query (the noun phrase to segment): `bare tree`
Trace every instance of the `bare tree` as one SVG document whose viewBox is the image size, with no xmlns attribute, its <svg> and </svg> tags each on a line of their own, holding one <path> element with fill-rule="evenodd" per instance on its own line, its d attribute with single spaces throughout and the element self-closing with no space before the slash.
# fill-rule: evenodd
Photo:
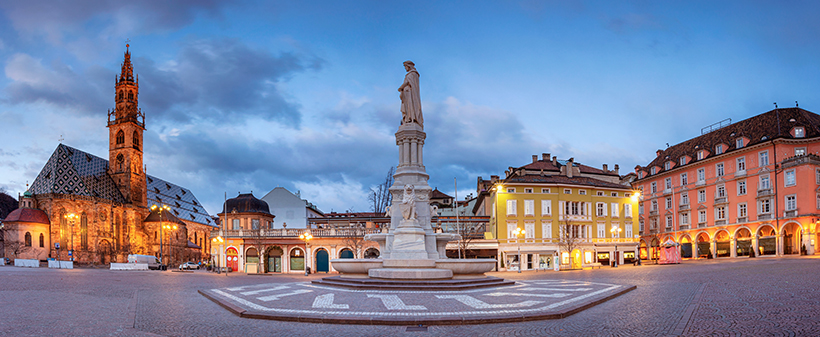
<svg viewBox="0 0 820 337">
<path fill-rule="evenodd" d="M 260 224 L 260 229 L 254 229 L 250 231 L 250 242 L 253 243 L 257 250 L 257 257 L 259 260 L 257 270 L 258 273 L 263 273 L 265 269 L 263 268 L 264 262 L 262 258 L 266 247 L 265 243 L 266 233 L 266 228 Z"/>
<path fill-rule="evenodd" d="M 392 196 L 388 189 L 393 185 L 394 180 L 393 176 L 396 168 L 392 167 L 388 171 L 388 173 L 383 183 L 371 189 L 371 192 L 368 199 L 372 204 L 372 208 L 373 212 L 380 214 L 385 212 L 387 207 L 391 204 Z"/>
<path fill-rule="evenodd" d="M 356 226 L 356 227 L 337 229 L 338 234 L 341 230 L 341 235 L 343 239 L 343 244 L 353 249 L 354 253 L 354 258 L 358 258 L 362 249 L 364 245 L 365 239 L 364 241 L 365 230 Z"/>
<path fill-rule="evenodd" d="M 471 242 L 477 239 L 484 239 L 485 226 L 483 223 L 471 222 L 465 222 L 467 221 L 458 223 L 458 227 L 460 227 L 461 240 L 457 241 L 457 246 L 461 253 L 460 256 L 466 259 L 467 255 L 467 252 L 470 251 L 470 246 Z"/>
<path fill-rule="evenodd" d="M 5 224 L 0 229 L 0 235 L 2 235 L 3 240 L 3 247 L 6 253 L 7 251 L 11 257 L 17 258 L 19 255 L 28 251 L 33 247 L 29 246 L 25 246 L 25 242 L 14 239 L 12 233 L 12 228 Z"/>
<path fill-rule="evenodd" d="M 570 259 L 570 267 L 574 264 L 572 253 L 579 245 L 582 240 L 581 227 L 572 223 L 569 219 L 565 219 L 562 223 L 559 224 L 559 246 L 562 251 L 568 252 Z M 559 259 L 561 258 L 561 254 L 559 251 Z"/>
</svg>

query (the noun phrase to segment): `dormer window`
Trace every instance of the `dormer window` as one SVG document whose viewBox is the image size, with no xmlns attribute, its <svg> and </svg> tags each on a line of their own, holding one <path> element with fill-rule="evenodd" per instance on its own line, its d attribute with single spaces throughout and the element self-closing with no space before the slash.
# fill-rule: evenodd
<svg viewBox="0 0 820 337">
<path fill-rule="evenodd" d="M 723 153 L 723 146 L 724 145 L 720 144 L 716 146 L 715 149 L 716 154 L 718 154 L 718 155 Z"/>
<path fill-rule="evenodd" d="M 680 165 L 685 165 L 686 163 L 686 157 L 684 156 L 685 157 L 680 157 L 679 161 L 680 163 Z"/>
<path fill-rule="evenodd" d="M 643 179 L 644 177 L 644 172 L 642 171 L 637 175 L 639 175 L 639 179 Z"/>
<path fill-rule="evenodd" d="M 797 138 L 804 138 L 805 136 L 805 129 L 802 127 L 795 127 L 794 130 L 794 137 Z"/>
<path fill-rule="evenodd" d="M 702 160 L 705 156 L 705 152 L 703 150 L 699 150 L 697 153 L 697 158 L 698 160 Z"/>
<path fill-rule="evenodd" d="M 740 138 L 736 139 L 736 148 L 742 148 L 745 144 L 744 145 L 744 140 L 743 138 Z"/>
<path fill-rule="evenodd" d="M 671 162 L 667 161 L 666 163 L 665 161 L 664 168 L 666 170 L 670 170 L 671 168 Z"/>
</svg>

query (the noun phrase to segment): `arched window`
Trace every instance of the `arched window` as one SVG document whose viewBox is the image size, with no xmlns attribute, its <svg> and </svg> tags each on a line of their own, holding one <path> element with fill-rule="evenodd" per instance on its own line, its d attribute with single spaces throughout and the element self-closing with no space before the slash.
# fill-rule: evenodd
<svg viewBox="0 0 820 337">
<path fill-rule="evenodd" d="M 132 138 L 132 142 L 134 146 L 139 146 L 140 142 L 139 137 L 139 135 L 137 131 L 134 131 L 133 134 Z"/>
<path fill-rule="evenodd" d="M 128 97 L 129 101 L 133 101 L 134 100 L 134 96 L 133 92 L 129 92 L 128 95 Z"/>
<path fill-rule="evenodd" d="M 87 250 L 88 246 L 88 219 L 86 214 L 82 212 L 81 217 L 81 226 L 80 230 L 81 234 L 81 249 L 86 250 Z"/>
<path fill-rule="evenodd" d="M 32 245 L 32 240 L 30 232 L 26 232 L 25 235 L 25 247 L 31 247 Z"/>
<path fill-rule="evenodd" d="M 44 246 L 44 234 L 42 233 L 40 233 L 39 238 L 39 247 L 43 248 Z"/>
<path fill-rule="evenodd" d="M 122 130 L 118 131 L 118 132 L 116 136 L 116 144 L 123 144 L 124 142 L 124 133 Z"/>
<path fill-rule="evenodd" d="M 123 170 L 124 161 L 124 157 L 122 154 L 118 154 L 117 159 L 117 172 L 122 172 Z"/>
<path fill-rule="evenodd" d="M 124 92 L 122 91 L 120 91 L 119 94 L 118 100 L 122 100 L 124 96 Z"/>
</svg>

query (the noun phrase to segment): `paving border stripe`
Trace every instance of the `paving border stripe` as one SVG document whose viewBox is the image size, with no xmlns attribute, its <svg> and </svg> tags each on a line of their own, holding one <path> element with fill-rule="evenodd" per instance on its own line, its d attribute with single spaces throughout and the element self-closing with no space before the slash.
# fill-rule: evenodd
<svg viewBox="0 0 820 337">
<path fill-rule="evenodd" d="M 221 301 L 206 292 L 202 290 L 198 290 L 198 293 L 236 315 L 242 318 L 242 314 L 247 311 L 246 310 L 229 302 L 225 301 Z"/>
<path fill-rule="evenodd" d="M 685 310 L 683 315 L 674 330 L 671 334 L 677 336 L 683 335 L 685 329 L 688 325 L 694 312 L 699 305 L 702 296 L 706 286 L 705 283 L 700 285 L 700 286 L 693 296 L 691 301 Z"/>
<path fill-rule="evenodd" d="M 414 316 L 410 317 L 400 316 L 370 317 L 329 316 L 319 313 L 315 314 L 305 313 L 273 313 L 247 310 L 229 302 L 227 299 L 221 300 L 206 291 L 198 290 L 199 293 L 242 318 L 311 323 L 358 325 L 385 325 L 392 326 L 415 325 L 452 325 L 485 324 L 519 322 L 539 320 L 561 319 L 620 296 L 638 287 L 634 286 L 625 286 L 621 289 L 611 294 L 606 295 L 579 306 L 569 308 L 563 311 L 546 311 L 530 314 L 517 314 L 495 315 L 489 314 L 481 317 L 457 315 L 444 315 L 436 317 L 424 317 Z"/>
</svg>

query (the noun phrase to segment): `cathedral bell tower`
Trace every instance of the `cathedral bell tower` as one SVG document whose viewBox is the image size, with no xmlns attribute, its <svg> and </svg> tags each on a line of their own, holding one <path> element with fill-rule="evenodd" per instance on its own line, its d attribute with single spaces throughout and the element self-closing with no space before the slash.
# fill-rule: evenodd
<svg viewBox="0 0 820 337">
<path fill-rule="evenodd" d="M 138 77 L 135 79 L 130 58 L 129 46 L 127 43 L 121 70 L 121 74 L 115 78 L 115 99 L 116 105 L 113 111 L 108 110 L 109 146 L 109 174 L 113 179 L 126 201 L 138 206 L 146 207 L 147 188 L 145 175 L 143 171 L 143 133 L 145 129 L 144 120 L 144 115 L 138 107 L 138 92 L 139 88 Z"/>
</svg>

